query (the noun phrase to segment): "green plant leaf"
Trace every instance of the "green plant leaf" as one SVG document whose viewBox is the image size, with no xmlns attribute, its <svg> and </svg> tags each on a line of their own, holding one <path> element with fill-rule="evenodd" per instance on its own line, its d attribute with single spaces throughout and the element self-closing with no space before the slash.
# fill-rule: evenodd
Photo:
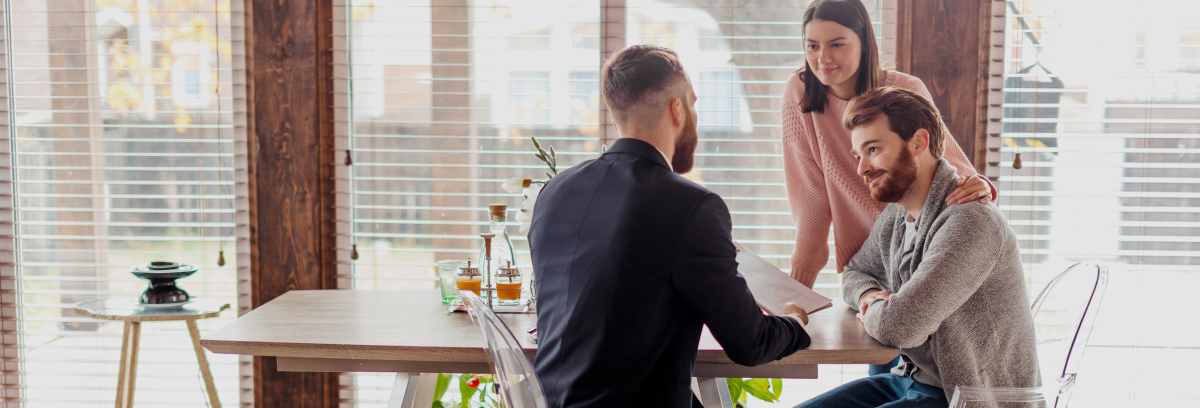
<svg viewBox="0 0 1200 408">
<path fill-rule="evenodd" d="M 467 375 L 459 375 L 459 387 L 461 396 L 461 400 L 464 407 L 468 407 L 470 399 L 477 391 L 477 389 L 469 386 L 467 383 L 468 380 Z"/>
<path fill-rule="evenodd" d="M 605 153 L 607 151 L 607 147 L 606 145 L 602 145 L 600 149 L 600 153 L 601 155 Z"/>
<path fill-rule="evenodd" d="M 770 379 L 772 393 L 777 401 L 780 397 L 782 393 L 782 381 L 779 377 Z"/>
<path fill-rule="evenodd" d="M 453 375 L 453 374 L 444 374 L 438 374 L 435 389 L 434 399 L 435 403 L 435 408 L 440 408 L 440 402 L 448 388 Z"/>
<path fill-rule="evenodd" d="M 442 401 L 438 400 L 435 400 L 432 405 L 431 408 L 446 408 Z"/>
<path fill-rule="evenodd" d="M 761 400 L 768 402 L 774 402 L 777 400 L 774 395 L 770 392 L 769 387 L 770 385 L 767 379 L 759 378 L 754 378 L 752 379 L 748 379 L 743 382 L 743 390 L 749 394 Z"/>
<path fill-rule="evenodd" d="M 727 378 L 726 381 L 729 389 L 730 395 L 732 401 L 738 401 L 743 393 L 743 380 L 740 378 Z"/>
</svg>

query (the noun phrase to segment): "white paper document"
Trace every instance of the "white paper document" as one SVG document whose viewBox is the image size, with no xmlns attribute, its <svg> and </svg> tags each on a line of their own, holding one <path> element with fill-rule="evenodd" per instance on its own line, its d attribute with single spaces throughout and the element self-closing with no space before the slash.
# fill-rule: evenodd
<svg viewBox="0 0 1200 408">
<path fill-rule="evenodd" d="M 760 308 L 770 314 L 779 316 L 783 315 L 784 305 L 788 302 L 794 302 L 810 314 L 832 306 L 832 300 L 816 292 L 804 285 L 796 281 L 769 262 L 750 251 L 740 244 L 735 242 L 738 252 L 735 260 L 739 263 L 738 271 L 746 281 L 749 288 Z"/>
</svg>

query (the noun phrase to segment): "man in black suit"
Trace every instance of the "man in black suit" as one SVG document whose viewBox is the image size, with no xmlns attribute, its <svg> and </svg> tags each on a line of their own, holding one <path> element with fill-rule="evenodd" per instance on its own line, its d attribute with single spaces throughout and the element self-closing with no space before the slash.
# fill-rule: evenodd
<svg viewBox="0 0 1200 408">
<path fill-rule="evenodd" d="M 602 68 L 601 79 L 604 99 L 622 136 L 600 157 L 563 171 L 541 190 L 528 236 L 537 277 L 539 349 L 534 362 L 551 407 L 687 407 L 692 404 L 691 377 L 703 324 L 707 326 L 733 362 L 751 366 L 777 360 L 809 345 L 805 311 L 791 303 L 786 317 L 764 316 L 738 272 L 729 211 L 720 196 L 678 175 L 691 169 L 697 140 L 694 92 L 674 50 L 641 44 L 616 52 Z"/>
</svg>

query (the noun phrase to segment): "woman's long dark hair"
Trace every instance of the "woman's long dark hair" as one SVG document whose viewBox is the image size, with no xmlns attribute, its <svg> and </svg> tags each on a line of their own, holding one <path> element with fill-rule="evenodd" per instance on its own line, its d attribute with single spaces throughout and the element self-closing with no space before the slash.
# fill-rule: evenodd
<svg viewBox="0 0 1200 408">
<path fill-rule="evenodd" d="M 858 69 L 855 90 L 855 95 L 860 95 L 867 91 L 882 85 L 883 74 L 878 55 L 878 48 L 868 12 L 860 0 L 817 0 L 809 5 L 804 14 L 802 30 L 806 28 L 808 23 L 814 19 L 829 21 L 839 24 L 855 32 L 860 37 L 862 53 Z M 828 87 L 817 78 L 806 59 L 804 69 L 798 72 L 805 85 L 805 93 L 801 101 L 802 113 L 814 112 L 822 113 L 828 102 Z"/>
</svg>

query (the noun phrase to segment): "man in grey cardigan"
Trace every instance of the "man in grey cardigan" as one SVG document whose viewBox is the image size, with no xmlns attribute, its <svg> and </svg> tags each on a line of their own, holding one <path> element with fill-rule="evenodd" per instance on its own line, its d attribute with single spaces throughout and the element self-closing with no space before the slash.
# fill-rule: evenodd
<svg viewBox="0 0 1200 408">
<path fill-rule="evenodd" d="M 904 89 L 886 87 L 869 91 L 851 101 L 844 114 L 844 123 L 851 132 L 852 153 L 859 161 L 858 173 L 863 176 L 875 201 L 892 203 L 881 213 L 866 242 L 843 270 L 843 291 L 846 302 L 857 307 L 868 334 L 884 344 L 901 348 L 902 363 L 891 372 L 853 381 L 804 403 L 800 407 L 946 407 L 955 386 L 1030 387 L 1039 385 L 1033 323 L 1014 232 L 996 206 L 976 202 L 948 205 L 962 197 L 950 197 L 958 182 L 955 168 L 940 156 L 947 137 L 937 109 L 927 99 Z"/>
</svg>

